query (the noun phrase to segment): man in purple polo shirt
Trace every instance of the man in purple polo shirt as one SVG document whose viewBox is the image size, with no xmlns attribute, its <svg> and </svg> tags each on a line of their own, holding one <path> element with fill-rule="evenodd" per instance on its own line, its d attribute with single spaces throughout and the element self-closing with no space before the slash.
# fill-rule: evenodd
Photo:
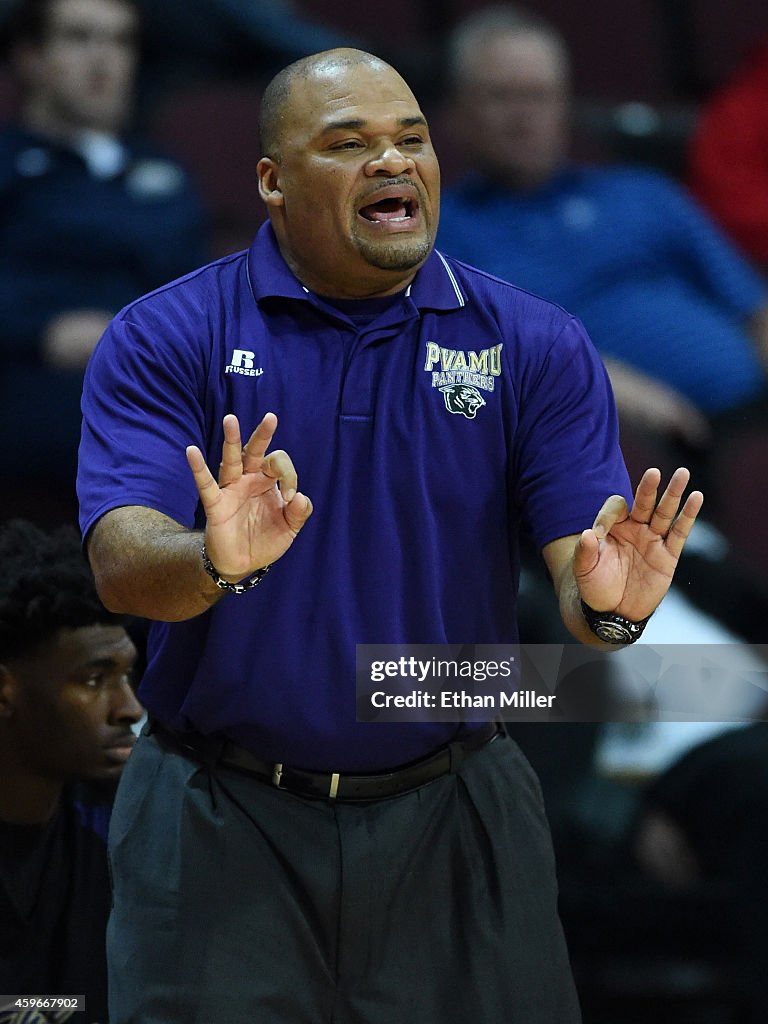
<svg viewBox="0 0 768 1024">
<path fill-rule="evenodd" d="M 116 901 L 110 927 L 111 1021 L 318 1022 L 576 1022 L 579 1015 L 557 917 L 552 855 L 535 779 L 513 743 L 489 725 L 356 722 L 355 647 L 358 643 L 513 643 L 520 530 L 530 530 L 552 575 L 566 624 L 582 642 L 600 644 L 599 633 L 633 639 L 665 593 L 702 498 L 694 491 L 679 510 L 688 474 L 679 469 L 658 501 L 659 473 L 649 469 L 632 500 L 618 445 L 615 412 L 606 375 L 580 324 L 561 309 L 435 252 L 440 173 L 423 116 L 408 86 L 393 69 L 369 54 L 343 48 L 299 61 L 275 77 L 264 95 L 259 189 L 271 217 L 249 251 L 225 258 L 130 305 L 113 321 L 91 361 L 86 384 L 79 482 L 81 522 L 102 597 L 109 607 L 154 619 L 141 695 L 152 719 L 127 768 L 110 835 Z"/>
</svg>

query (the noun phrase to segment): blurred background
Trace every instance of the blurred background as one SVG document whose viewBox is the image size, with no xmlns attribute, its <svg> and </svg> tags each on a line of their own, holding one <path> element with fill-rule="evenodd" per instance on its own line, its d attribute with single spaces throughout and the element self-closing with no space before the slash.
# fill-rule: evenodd
<svg viewBox="0 0 768 1024">
<path fill-rule="evenodd" d="M 0 198 L 0 361 L 15 371 L 23 355 L 24 374 L 41 372 L 39 337 L 47 325 L 17 325 L 21 306 L 41 303 L 40 277 L 48 291 L 56 291 L 51 279 L 74 256 L 89 283 L 76 282 L 91 308 L 112 315 L 132 298 L 206 260 L 246 247 L 265 216 L 255 188 L 254 167 L 260 155 L 256 128 L 261 90 L 275 71 L 297 57 L 336 44 L 359 45 L 382 55 L 404 72 L 429 118 L 446 186 L 452 186 L 473 169 L 473 152 L 457 132 L 446 59 L 450 32 L 464 18 L 488 6 L 479 0 L 391 0 L 387 3 L 350 4 L 344 0 L 164 0 L 163 4 L 138 0 L 141 23 L 137 68 L 124 87 L 132 93 L 119 130 L 179 164 L 198 198 L 206 232 L 188 216 L 182 241 L 177 217 L 166 242 L 178 259 L 149 259 L 139 238 L 127 258 L 145 264 L 117 294 L 99 295 L 98 280 L 104 269 L 104 243 L 95 246 L 84 223 L 79 238 L 73 210 L 54 263 L 55 230 L 29 243 L 29 210 L 20 210 L 20 184 L 44 176 L 33 167 L 14 168 L 19 153 L 6 151 Z M 768 42 L 768 16 L 758 0 L 745 0 L 736 10 L 725 0 L 596 0 L 586 8 L 559 0 L 534 0 L 524 9 L 549 19 L 569 45 L 572 69 L 571 153 L 578 160 L 654 167 L 685 185 L 690 179 L 692 141 L 703 109 L 735 80 Z M 0 459 L 0 514 L 58 521 L 72 518 L 74 507 L 70 478 L 77 439 L 77 379 L 60 376 L 49 386 L 39 434 L 17 422 L 25 407 L 13 401 L 32 384 L 29 375 L 0 385 L 0 429 L 8 440 Z M 718 521 L 744 563 L 768 571 L 768 534 L 741 516 L 742 507 L 765 506 L 768 490 L 768 459 L 760 436 L 750 433 L 718 467 Z M 24 88 L 9 31 L 17 0 L 0 0 L 0 128 L 18 121 Z M 626 427 L 625 451 L 633 474 L 646 458 L 645 438 Z M 63 289 L 37 317 L 65 312 Z M 766 258 L 741 251 L 760 272 L 768 262 L 768 223 L 766 219 Z M 110 211 L 117 220 L 126 213 L 113 204 L 97 227 L 109 230 Z M 19 290 L 23 262 L 30 273 L 23 292 Z M 50 448 L 44 457 L 36 441 L 44 436 Z M 55 493 L 45 482 L 56 478 Z"/>
<path fill-rule="evenodd" d="M 478 170 L 472 147 L 457 128 L 455 98 L 447 67 L 449 34 L 463 19 L 489 6 L 477 0 L 366 0 L 137 0 L 141 28 L 120 39 L 109 19 L 52 41 L 19 26 L 16 0 L 0 2 L 0 520 L 21 516 L 45 526 L 77 522 L 74 482 L 82 373 L 106 320 L 137 296 L 205 262 L 247 247 L 264 218 L 255 183 L 259 98 L 269 77 L 296 57 L 335 45 L 356 45 L 381 55 L 404 73 L 426 112 L 449 191 Z M 564 920 L 587 1024 L 756 1024 L 768 1020 L 768 785 L 768 740 L 761 722 L 717 730 L 556 724 L 517 726 L 515 735 L 541 776 L 558 855 Z M 768 9 L 760 0 L 591 0 L 529 0 L 524 9 L 548 20 L 566 41 L 571 57 L 570 151 L 579 164 L 648 168 L 671 180 L 703 210 L 763 291 L 768 263 L 768 212 L 761 222 L 761 196 L 768 206 Z M 724 427 L 716 417 L 708 419 L 709 440 L 668 439 L 622 411 L 622 439 L 633 482 L 649 463 L 667 470 L 682 453 L 702 468 L 708 489 L 707 518 L 687 553 L 654 641 L 763 645 L 768 617 L 768 412 L 763 393 Z M 546 643 L 562 641 L 547 582 L 529 559 L 521 599 L 523 640 Z M 108 77 L 114 71 L 112 107 L 88 108 L 87 82 Z M 62 96 L 80 113 L 77 133 L 51 116 Z M 719 152 L 723 124 L 743 127 L 742 138 Z M 120 0 L 85 0 L 111 12 L 120 11 Z M 704 164 L 723 175 L 705 181 Z M 732 200 L 749 222 L 731 217 Z"/>
</svg>

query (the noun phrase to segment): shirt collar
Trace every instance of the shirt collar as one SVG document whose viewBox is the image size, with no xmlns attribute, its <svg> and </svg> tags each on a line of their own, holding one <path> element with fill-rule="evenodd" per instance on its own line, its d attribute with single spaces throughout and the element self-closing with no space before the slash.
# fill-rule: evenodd
<svg viewBox="0 0 768 1024">
<path fill-rule="evenodd" d="M 16 152 L 16 168 L 23 177 L 36 177 L 48 172 L 55 157 L 59 154 L 73 155 L 85 165 L 90 176 L 97 179 L 108 180 L 118 177 L 126 170 L 131 158 L 131 153 L 126 145 L 116 137 L 106 133 L 85 130 L 72 139 L 62 139 L 51 137 L 24 126 L 17 126 L 7 133 L 14 141 Z"/>
<path fill-rule="evenodd" d="M 275 297 L 312 301 L 312 296 L 291 271 L 280 252 L 271 224 L 267 221 L 259 230 L 248 252 L 247 262 L 249 282 L 252 294 L 257 303 L 266 298 Z M 405 293 L 418 309 L 448 310 L 463 307 L 466 303 L 466 298 L 453 270 L 444 256 L 434 249 Z"/>
<path fill-rule="evenodd" d="M 110 179 L 116 177 L 125 170 L 128 160 L 128 154 L 124 145 L 115 137 L 107 133 L 92 131 L 84 131 L 72 142 L 72 147 L 81 157 L 85 163 L 91 176 L 98 179 Z"/>
</svg>

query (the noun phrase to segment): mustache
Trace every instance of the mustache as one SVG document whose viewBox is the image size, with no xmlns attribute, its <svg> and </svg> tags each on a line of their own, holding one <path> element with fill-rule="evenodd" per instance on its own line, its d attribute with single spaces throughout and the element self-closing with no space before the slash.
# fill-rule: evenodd
<svg viewBox="0 0 768 1024">
<path fill-rule="evenodd" d="M 421 200 L 423 193 L 418 183 L 408 176 L 396 176 L 388 179 L 379 179 L 373 187 L 368 191 L 362 194 L 361 198 L 366 199 L 374 196 L 382 189 L 402 186 L 409 189 L 416 191 Z"/>
</svg>

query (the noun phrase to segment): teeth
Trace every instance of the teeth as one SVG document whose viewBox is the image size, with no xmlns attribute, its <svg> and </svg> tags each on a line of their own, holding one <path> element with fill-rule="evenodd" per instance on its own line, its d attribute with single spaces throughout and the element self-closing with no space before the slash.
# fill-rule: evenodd
<svg viewBox="0 0 768 1024">
<path fill-rule="evenodd" d="M 407 222 L 415 216 L 416 201 L 412 198 L 401 195 L 389 196 L 378 200 L 374 197 L 367 207 L 363 207 L 360 212 L 367 219 L 375 223 L 386 222 L 395 224 Z M 401 215 L 395 215 L 398 206 L 404 211 Z M 378 206 L 383 206 L 379 213 L 374 212 Z M 362 212 L 370 207 L 370 214 Z"/>
</svg>

